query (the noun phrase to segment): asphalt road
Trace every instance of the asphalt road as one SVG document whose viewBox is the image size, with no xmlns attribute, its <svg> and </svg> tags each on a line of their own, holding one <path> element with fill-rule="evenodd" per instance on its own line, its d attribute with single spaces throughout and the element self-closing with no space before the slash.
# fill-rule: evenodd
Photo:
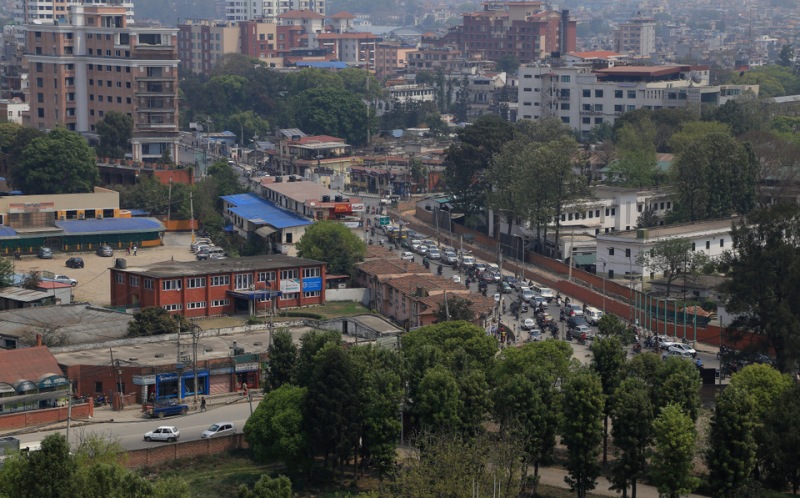
<svg viewBox="0 0 800 498">
<path fill-rule="evenodd" d="M 200 439 L 200 434 L 215 422 L 233 422 L 238 432 L 241 432 L 247 419 L 250 415 L 250 409 L 248 403 L 243 400 L 232 404 L 212 407 L 205 412 L 191 412 L 184 416 L 167 417 L 162 419 L 153 419 L 145 417 L 132 419 L 132 415 L 123 412 L 124 419 L 113 422 L 99 422 L 81 425 L 70 430 L 70 443 L 74 448 L 83 435 L 95 434 L 106 439 L 117 439 L 124 449 L 131 450 L 146 448 L 156 445 L 171 444 L 164 442 L 145 442 L 143 438 L 144 434 L 160 426 L 176 426 L 180 431 L 180 441 L 188 441 Z M 55 433 L 66 434 L 65 428 L 57 430 L 50 430 L 15 436 L 23 443 L 40 441 L 48 435 Z M 253 409 L 257 407 L 258 400 L 253 400 Z"/>
</svg>

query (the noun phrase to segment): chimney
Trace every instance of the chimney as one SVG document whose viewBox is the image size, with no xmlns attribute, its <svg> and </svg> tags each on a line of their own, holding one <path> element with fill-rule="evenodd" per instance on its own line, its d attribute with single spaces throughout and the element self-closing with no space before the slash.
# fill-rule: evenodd
<svg viewBox="0 0 800 498">
<path fill-rule="evenodd" d="M 42 335 L 38 333 L 36 335 L 36 345 L 37 347 L 41 347 L 43 344 L 42 339 Z"/>
</svg>

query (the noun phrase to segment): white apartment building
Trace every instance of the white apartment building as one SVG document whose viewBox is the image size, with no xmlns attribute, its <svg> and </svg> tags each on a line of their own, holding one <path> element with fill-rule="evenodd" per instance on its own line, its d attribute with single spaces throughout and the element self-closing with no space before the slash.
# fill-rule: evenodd
<svg viewBox="0 0 800 498">
<path fill-rule="evenodd" d="M 731 230 L 732 224 L 736 221 L 736 217 L 691 223 L 662 226 L 650 228 L 597 235 L 597 273 L 610 279 L 622 277 L 624 275 L 652 279 L 664 275 L 651 268 L 637 262 L 641 253 L 650 251 L 657 242 L 673 238 L 685 238 L 691 241 L 693 251 L 703 251 L 711 258 L 720 256 L 723 252 L 732 248 Z"/>
<path fill-rule="evenodd" d="M 654 18 L 635 18 L 628 22 L 619 24 L 613 33 L 613 45 L 616 52 L 629 55 L 633 57 L 639 57 L 646 58 L 656 51 L 656 24 Z"/>
<path fill-rule="evenodd" d="M 740 85 L 709 86 L 709 66 L 668 65 L 658 66 L 617 66 L 594 70 L 589 67 L 551 67 L 547 65 L 527 65 L 520 68 L 518 95 L 518 119 L 536 120 L 554 116 L 585 136 L 593 127 L 604 123 L 613 125 L 617 117 L 628 111 L 639 109 L 654 109 L 688 107 L 699 109 L 701 104 L 717 105 L 738 93 L 758 94 L 758 86 Z"/>
<path fill-rule="evenodd" d="M 69 7 L 73 5 L 88 5 L 95 4 L 104 5 L 108 2 L 74 0 L 15 0 L 13 7 L 13 18 L 17 27 L 16 40 L 21 45 L 25 45 L 25 24 L 50 24 L 69 23 Z M 134 25 L 134 3 L 122 1 L 113 5 L 125 7 L 127 25 Z"/>
<path fill-rule="evenodd" d="M 292 11 L 310 11 L 325 16 L 326 12 L 326 0 L 225 0 L 224 4 L 225 10 L 225 20 L 232 21 L 241 21 L 263 19 L 261 18 L 274 19 L 279 15 Z"/>
<path fill-rule="evenodd" d="M 22 125 L 23 123 L 23 115 L 29 111 L 29 104 L 16 97 L 9 99 L 0 99 L 0 116 L 3 116 L 6 122 L 11 122 Z"/>
</svg>

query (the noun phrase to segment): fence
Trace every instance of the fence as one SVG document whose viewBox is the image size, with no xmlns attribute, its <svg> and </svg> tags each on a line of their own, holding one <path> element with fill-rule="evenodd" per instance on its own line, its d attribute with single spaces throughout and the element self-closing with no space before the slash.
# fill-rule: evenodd
<svg viewBox="0 0 800 498">
<path fill-rule="evenodd" d="M 124 462 L 125 466 L 131 469 L 154 466 L 170 461 L 207 455 L 213 455 L 249 447 L 242 433 L 209 439 L 203 439 L 156 446 L 149 448 L 126 451 L 127 457 Z"/>
</svg>

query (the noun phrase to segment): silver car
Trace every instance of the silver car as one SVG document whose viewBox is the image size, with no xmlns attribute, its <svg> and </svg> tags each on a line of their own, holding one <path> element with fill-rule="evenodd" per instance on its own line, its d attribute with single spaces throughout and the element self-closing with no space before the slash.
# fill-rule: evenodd
<svg viewBox="0 0 800 498">
<path fill-rule="evenodd" d="M 152 431 L 145 433 L 144 438 L 145 441 L 161 441 L 174 442 L 178 440 L 180 436 L 179 430 L 173 426 L 162 426 Z"/>
<path fill-rule="evenodd" d="M 205 438 L 205 439 L 227 435 L 236 433 L 236 428 L 232 422 L 220 422 L 212 425 L 206 430 L 201 434 L 201 438 Z"/>
</svg>

